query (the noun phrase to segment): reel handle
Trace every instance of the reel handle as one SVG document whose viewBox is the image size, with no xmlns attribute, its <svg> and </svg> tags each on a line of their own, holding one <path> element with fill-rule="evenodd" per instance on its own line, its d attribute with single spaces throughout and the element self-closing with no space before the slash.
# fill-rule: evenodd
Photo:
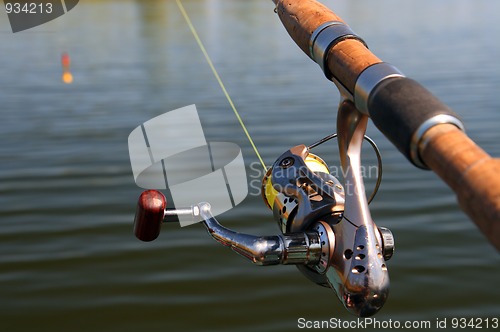
<svg viewBox="0 0 500 332">
<path fill-rule="evenodd" d="M 134 235 L 140 240 L 147 242 L 155 240 L 159 236 L 161 225 L 165 215 L 165 210 L 167 202 L 165 196 L 160 192 L 156 190 L 145 190 L 140 196 L 138 200 L 134 222 Z"/>
</svg>

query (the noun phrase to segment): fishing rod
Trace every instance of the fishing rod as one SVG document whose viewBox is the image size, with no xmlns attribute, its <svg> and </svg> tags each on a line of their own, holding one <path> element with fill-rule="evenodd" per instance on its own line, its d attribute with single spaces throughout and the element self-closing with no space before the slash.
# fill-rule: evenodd
<svg viewBox="0 0 500 332">
<path fill-rule="evenodd" d="M 343 183 L 331 175 L 327 164 L 313 152 L 314 148 L 335 136 L 331 135 L 309 145 L 298 145 L 284 152 L 267 171 L 263 178 L 261 192 L 265 203 L 272 212 L 282 234 L 271 236 L 257 236 L 235 232 L 221 225 L 212 214 L 210 203 L 194 201 L 192 206 L 168 210 L 165 196 L 157 190 L 146 190 L 139 198 L 134 223 L 134 234 L 142 241 L 152 241 L 158 237 L 163 222 L 176 222 L 179 217 L 200 221 L 215 240 L 258 265 L 292 264 L 316 284 L 333 289 L 348 311 L 360 317 L 371 316 L 380 310 L 386 301 L 389 293 L 389 276 L 386 262 L 392 257 L 395 248 L 393 234 L 386 228 L 377 226 L 372 219 L 368 204 L 378 188 L 380 177 L 371 198 L 367 199 L 361 171 L 361 146 L 366 138 L 377 152 L 376 145 L 365 136 L 368 119 L 372 120 L 380 131 L 417 167 L 434 171 L 456 192 L 460 206 L 475 222 L 495 247 L 500 250 L 500 176 L 500 161 L 492 158 L 464 134 L 463 125 L 456 114 L 418 83 L 406 77 L 395 67 L 382 61 L 369 51 L 364 40 L 355 34 L 345 22 L 328 8 L 314 0 L 274 0 L 276 12 L 292 38 L 303 51 L 320 66 L 327 78 L 335 83 L 342 97 L 338 109 L 337 126 L 338 151 L 344 176 Z M 221 86 L 225 90 L 179 0 L 176 0 Z"/>
<path fill-rule="evenodd" d="M 456 114 L 418 83 L 406 77 L 395 67 L 382 61 L 369 50 L 365 42 L 351 30 L 343 20 L 327 7 L 315 0 L 273 0 L 276 12 L 285 28 L 296 44 L 320 66 L 327 78 L 335 83 L 341 93 L 344 100 L 352 103 L 362 116 L 369 116 L 378 129 L 417 167 L 434 171 L 456 194 L 459 205 L 474 222 L 496 249 L 500 251 L 500 169 L 500 159 L 492 157 L 479 147 L 465 134 L 463 125 Z"/>
</svg>

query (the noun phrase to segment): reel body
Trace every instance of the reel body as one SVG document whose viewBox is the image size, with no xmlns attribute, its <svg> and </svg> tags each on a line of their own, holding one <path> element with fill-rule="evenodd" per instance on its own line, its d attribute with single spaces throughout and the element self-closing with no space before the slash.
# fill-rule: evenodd
<svg viewBox="0 0 500 332">
<path fill-rule="evenodd" d="M 389 278 L 385 262 L 392 254 L 393 249 L 392 234 L 386 229 L 379 230 L 373 222 L 365 224 L 361 223 L 356 224 L 344 218 L 345 202 L 345 193 L 340 181 L 330 174 L 326 163 L 319 157 L 310 152 L 303 144 L 290 149 L 282 155 L 278 159 L 268 171 L 262 182 L 262 191 L 264 199 L 274 216 L 283 234 L 316 231 L 321 235 L 324 249 L 321 259 L 316 265 L 297 265 L 298 269 L 308 278 L 319 285 L 332 288 L 348 310 L 359 316 L 370 316 L 380 309 L 388 296 Z"/>
<path fill-rule="evenodd" d="M 394 245 L 392 234 L 388 229 L 377 227 L 371 218 L 361 172 L 361 147 L 366 129 L 367 116 L 359 112 L 350 101 L 344 101 L 339 108 L 337 122 L 339 151 L 344 177 L 344 185 L 330 173 L 326 164 L 321 158 L 310 152 L 312 148 L 326 141 L 328 137 L 308 147 L 301 145 L 295 146 L 281 155 L 267 172 L 262 181 L 262 195 L 265 203 L 271 209 L 281 231 L 280 235 L 260 236 L 238 233 L 220 225 L 211 213 L 210 204 L 202 202 L 187 208 L 175 209 L 166 209 L 166 199 L 161 192 L 153 190 L 144 191 L 139 198 L 134 225 L 135 236 L 144 241 L 152 241 L 159 235 L 161 223 L 176 221 L 175 216 L 191 217 L 195 221 L 201 220 L 210 235 L 217 241 L 258 265 L 295 264 L 304 275 L 317 284 L 333 289 L 348 311 L 358 316 L 365 317 L 375 314 L 385 303 L 389 290 L 389 278 L 386 262 L 393 255 Z M 380 184 L 378 180 L 374 194 Z"/>
</svg>

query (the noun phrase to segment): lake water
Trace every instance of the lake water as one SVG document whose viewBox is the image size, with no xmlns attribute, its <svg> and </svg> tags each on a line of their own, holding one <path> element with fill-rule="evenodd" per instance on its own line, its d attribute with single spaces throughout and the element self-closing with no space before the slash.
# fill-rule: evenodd
<svg viewBox="0 0 500 332">
<path fill-rule="evenodd" d="M 352 319 L 331 291 L 308 282 L 293 266 L 257 267 L 212 240 L 200 224 L 184 228 L 171 224 L 165 225 L 159 239 L 149 244 L 138 241 L 132 232 L 135 203 L 142 190 L 135 185 L 128 156 L 127 136 L 135 127 L 159 114 L 196 103 L 208 141 L 232 141 L 242 148 L 251 184 L 262 175 L 254 166 L 257 159 L 174 1 L 84 1 L 69 13 L 45 25 L 13 35 L 5 12 L 0 13 L 0 330 L 6 331 L 288 331 L 296 329 L 299 317 L 309 320 Z M 381 190 L 371 206 L 374 221 L 393 230 L 398 251 L 388 265 L 392 283 L 390 298 L 376 318 L 380 320 L 419 321 L 458 317 L 500 319 L 500 255 L 456 205 L 453 193 L 432 173 L 414 168 L 372 125 L 367 132 L 380 146 L 385 169 Z M 462 116 L 469 136 L 493 156 L 500 157 L 500 119 L 500 2 L 483 0 L 431 1 L 325 1 L 367 42 L 373 52 L 424 85 Z M 276 17 L 271 1 L 183 0 L 185 6 L 261 154 L 268 165 L 291 146 L 311 143 L 335 130 L 337 91 L 314 64 L 295 46 Z M 224 225 L 251 234 L 278 234 L 278 228 L 260 197 L 253 192 L 242 204 L 219 218 Z M 74 84 L 61 83 L 61 53 L 71 55 Z M 333 144 L 317 152 L 333 166 L 337 161 Z M 367 149 L 367 164 L 375 162 Z"/>
</svg>

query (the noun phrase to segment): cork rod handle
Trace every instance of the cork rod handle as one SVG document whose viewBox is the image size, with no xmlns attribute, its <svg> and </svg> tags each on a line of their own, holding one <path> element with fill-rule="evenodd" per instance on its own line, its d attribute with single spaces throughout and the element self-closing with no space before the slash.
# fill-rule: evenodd
<svg viewBox="0 0 500 332">
<path fill-rule="evenodd" d="M 500 159 L 493 158 L 473 142 L 464 132 L 449 124 L 442 124 L 429 129 L 424 136 L 420 151 L 423 161 L 455 192 L 459 204 L 462 209 L 475 223 L 493 245 L 500 251 Z"/>
</svg>

